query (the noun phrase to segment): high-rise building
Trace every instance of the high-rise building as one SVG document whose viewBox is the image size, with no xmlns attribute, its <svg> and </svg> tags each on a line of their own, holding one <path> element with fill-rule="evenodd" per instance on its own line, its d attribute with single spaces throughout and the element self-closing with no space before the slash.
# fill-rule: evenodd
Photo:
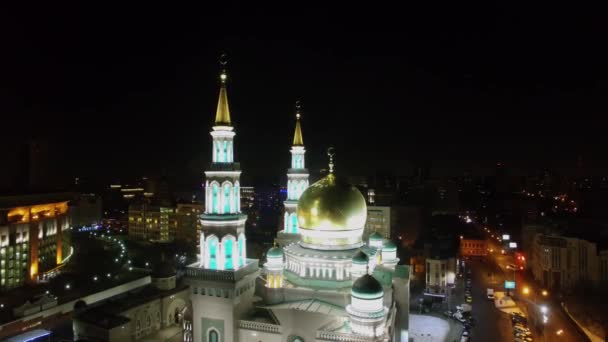
<svg viewBox="0 0 608 342">
<path fill-rule="evenodd" d="M 375 232 L 381 235 L 383 238 L 388 239 L 391 237 L 391 207 L 387 206 L 373 206 L 367 205 L 367 217 L 363 234 L 363 238 L 366 239 L 373 233 Z"/>
<path fill-rule="evenodd" d="M 0 291 L 11 289 L 22 285 L 29 280 L 34 281 L 44 276 L 45 272 L 49 271 L 61 264 L 71 255 L 70 234 L 71 227 L 68 202 L 73 195 L 66 193 L 58 193 L 56 194 L 43 194 L 8 196 L 0 196 Z"/>
<path fill-rule="evenodd" d="M 177 222 L 176 235 L 176 239 L 191 244 L 196 244 L 199 240 L 199 236 L 201 229 L 201 224 L 199 218 L 200 214 L 204 212 L 204 205 L 200 203 L 178 203 L 176 210 L 176 218 Z"/>
<path fill-rule="evenodd" d="M 165 242 L 172 241 L 176 238 L 177 225 L 176 208 L 153 204 L 149 204 L 147 200 L 142 201 L 144 202 L 130 205 L 128 211 L 128 232 L 129 236 L 137 240 Z"/>
<path fill-rule="evenodd" d="M 293 142 L 291 150 L 291 166 L 288 170 L 287 177 L 287 199 L 284 204 L 283 227 L 277 237 L 277 242 L 282 246 L 299 240 L 299 225 L 296 211 L 298 200 L 309 184 L 309 176 L 308 171 L 305 167 L 305 150 L 302 133 L 300 119 L 301 115 L 299 101 L 296 104 L 296 122 Z"/>
</svg>

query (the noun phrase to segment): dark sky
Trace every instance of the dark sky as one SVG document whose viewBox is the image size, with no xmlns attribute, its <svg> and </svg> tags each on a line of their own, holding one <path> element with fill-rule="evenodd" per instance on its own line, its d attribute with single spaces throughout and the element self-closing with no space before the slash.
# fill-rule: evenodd
<svg viewBox="0 0 608 342">
<path fill-rule="evenodd" d="M 326 147 L 336 146 L 338 168 L 351 175 L 391 169 L 406 173 L 407 165 L 424 160 L 476 165 L 503 160 L 538 165 L 573 164 L 578 156 L 598 165 L 605 163 L 608 77 L 606 48 L 607 22 L 600 9 L 550 6 L 456 2 L 446 5 L 434 2 L 406 2 L 399 8 L 375 3 L 305 7 L 306 2 L 264 7 L 260 1 L 245 5 L 199 2 L 197 7 L 170 3 L 137 5 L 97 6 L 89 3 L 53 4 L 3 10 L 2 75 L 0 79 L 0 112 L 3 118 L 2 149 L 13 150 L 16 143 L 33 136 L 51 142 L 55 170 L 63 174 L 106 177 L 159 173 L 163 169 L 175 177 L 196 181 L 209 160 L 211 124 L 217 100 L 218 55 L 223 51 L 229 54 L 229 99 L 236 130 L 237 157 L 248 177 L 279 178 L 287 168 L 293 128 L 293 104 L 297 97 L 303 99 L 303 129 L 311 169 L 324 168 Z"/>
</svg>

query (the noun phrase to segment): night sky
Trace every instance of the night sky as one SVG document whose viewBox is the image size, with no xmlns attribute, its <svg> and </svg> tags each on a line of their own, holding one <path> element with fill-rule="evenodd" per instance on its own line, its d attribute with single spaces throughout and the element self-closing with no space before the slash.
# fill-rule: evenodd
<svg viewBox="0 0 608 342">
<path fill-rule="evenodd" d="M 198 182 L 210 158 L 210 130 L 218 97 L 218 56 L 225 51 L 229 57 L 229 100 L 236 131 L 237 157 L 250 181 L 278 181 L 288 167 L 296 98 L 303 102 L 303 130 L 309 166 L 314 172 L 326 166 L 325 149 L 330 146 L 336 147 L 337 169 L 352 175 L 382 172 L 409 173 L 411 165 L 429 160 L 434 164 L 474 167 L 493 164 L 498 160 L 532 166 L 573 165 L 581 155 L 588 165 L 605 166 L 608 143 L 606 137 L 608 76 L 605 43 L 608 29 L 599 9 L 569 7 L 497 5 L 488 2 L 443 4 L 424 2 L 393 8 L 367 1 L 366 7 L 346 6 L 304 8 L 304 3 L 263 7 L 259 1 L 246 5 L 210 5 L 203 1 L 193 8 L 175 4 L 102 6 L 74 3 L 69 5 L 49 4 L 4 11 L 0 112 L 3 118 L 2 143 L 6 164 L 14 168 L 17 143 L 33 137 L 49 142 L 55 173 L 104 179 L 165 172 L 187 184 Z"/>
</svg>

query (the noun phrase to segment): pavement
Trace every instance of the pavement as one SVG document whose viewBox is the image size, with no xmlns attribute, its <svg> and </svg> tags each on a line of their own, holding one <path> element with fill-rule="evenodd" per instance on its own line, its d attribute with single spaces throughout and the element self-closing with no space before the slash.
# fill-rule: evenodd
<svg viewBox="0 0 608 342">
<path fill-rule="evenodd" d="M 409 319 L 409 337 L 415 342 L 437 342 L 452 341 L 448 337 L 450 330 L 450 323 L 445 319 L 428 315 L 410 314 Z"/>
</svg>

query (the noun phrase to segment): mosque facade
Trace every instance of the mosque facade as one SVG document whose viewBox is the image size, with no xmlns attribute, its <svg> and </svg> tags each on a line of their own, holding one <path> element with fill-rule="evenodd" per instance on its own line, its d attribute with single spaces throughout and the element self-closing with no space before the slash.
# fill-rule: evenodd
<svg viewBox="0 0 608 342">
<path fill-rule="evenodd" d="M 227 95 L 227 74 L 224 68 L 220 75 L 219 101 L 212 131 L 212 162 L 205 174 L 205 212 L 200 216 L 201 223 L 199 260 L 187 267 L 185 279 L 189 287 L 191 302 L 191 321 L 184 336 L 184 341 L 220 342 L 243 341 L 251 342 L 374 341 L 408 341 L 409 267 L 398 263 L 396 244 L 377 234 L 371 234 L 367 242 L 362 239 L 367 212 L 365 199 L 358 189 L 344 181 L 334 163 L 334 152 L 329 150 L 329 166 L 327 174 L 309 187 L 300 117 L 300 107 L 296 105 L 296 122 L 291 154 L 291 166 L 288 170 L 288 196 L 285 202 L 284 226 L 275 239 L 278 243 L 268 251 L 262 267 L 259 260 L 246 258 L 245 217 L 241 212 L 239 194 L 240 164 L 234 160 L 234 140 L 236 133 L 232 124 Z"/>
</svg>

